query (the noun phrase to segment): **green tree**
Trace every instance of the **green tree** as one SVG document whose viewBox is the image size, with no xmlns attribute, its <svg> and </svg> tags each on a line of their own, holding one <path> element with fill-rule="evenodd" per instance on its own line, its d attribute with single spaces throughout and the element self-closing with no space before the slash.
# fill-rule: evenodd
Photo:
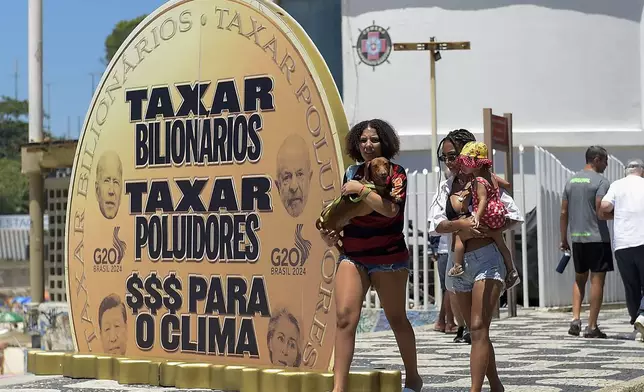
<svg viewBox="0 0 644 392">
<path fill-rule="evenodd" d="M 21 162 L 17 160 L 5 158 L 0 158 L 0 214 L 23 214 L 28 212 L 28 181 L 26 176 L 21 173 Z"/>
<path fill-rule="evenodd" d="M 122 20 L 117 23 L 110 34 L 105 41 L 105 63 L 108 64 L 111 60 L 127 37 L 135 28 L 147 15 L 142 15 L 138 17 L 130 20 Z"/>
<path fill-rule="evenodd" d="M 26 213 L 28 205 L 28 186 L 26 177 L 21 173 L 20 146 L 28 142 L 28 102 L 24 100 L 17 100 L 6 97 L 0 97 L 0 214 Z"/>
<path fill-rule="evenodd" d="M 0 214 L 7 214 L 26 213 L 28 209 L 28 180 L 21 172 L 21 146 L 28 142 L 28 100 L 17 100 L 2 96 L 0 100 Z M 52 138 L 48 132 L 44 132 L 45 140 Z"/>
<path fill-rule="evenodd" d="M 5 97 L 0 97 L 0 158 L 6 158 L 20 161 L 20 146 L 28 142 L 28 102 Z"/>
</svg>

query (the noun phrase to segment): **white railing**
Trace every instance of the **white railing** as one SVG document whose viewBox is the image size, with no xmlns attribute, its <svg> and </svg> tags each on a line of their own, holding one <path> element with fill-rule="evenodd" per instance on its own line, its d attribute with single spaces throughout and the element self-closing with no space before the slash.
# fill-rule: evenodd
<svg viewBox="0 0 644 392">
<path fill-rule="evenodd" d="M 575 273 L 571 263 L 562 274 L 557 273 L 555 269 L 562 255 L 559 248 L 560 242 L 559 220 L 563 188 L 573 172 L 567 168 L 552 154 L 540 147 L 535 147 L 535 166 L 537 193 L 537 220 L 539 303 L 539 307 L 567 306 L 571 305 L 571 296 Z M 624 302 L 623 284 L 617 271 L 607 274 L 604 292 L 604 303 Z M 624 176 L 624 165 L 614 157 L 609 156 L 609 165 L 607 170 L 604 174 L 611 183 Z M 588 303 L 589 295 L 585 295 L 585 302 Z"/>
<path fill-rule="evenodd" d="M 409 299 L 407 303 L 408 309 L 423 310 L 428 310 L 433 303 L 440 303 L 442 298 L 437 271 L 430 257 L 428 225 L 430 205 L 436 192 L 438 184 L 436 180 L 438 173 L 431 173 L 426 169 L 421 172 L 416 171 L 412 172 L 407 171 L 407 200 L 404 214 L 406 240 L 410 253 L 411 261 L 410 266 L 412 271 L 408 285 Z M 365 303 L 365 308 L 380 308 L 380 302 L 375 290 L 369 289 Z M 434 281 L 439 286 L 439 290 L 435 290 Z"/>
<path fill-rule="evenodd" d="M 571 263 L 563 274 L 556 273 L 555 268 L 562 254 L 559 249 L 559 223 L 561 200 L 561 195 L 566 182 L 573 172 L 567 168 L 552 154 L 540 147 L 535 147 L 536 204 L 538 247 L 538 276 L 529 276 L 525 224 L 521 230 L 523 260 L 515 260 L 515 264 L 522 263 L 522 271 L 524 306 L 528 306 L 527 283 L 538 278 L 539 286 L 539 307 L 571 306 L 571 287 L 574 280 L 574 270 Z M 429 246 L 428 225 L 430 205 L 437 190 L 439 173 L 432 173 L 425 169 L 421 172 L 416 171 L 408 172 L 407 204 L 404 213 L 406 232 L 406 241 L 410 250 L 411 263 L 411 274 L 408 286 L 408 309 L 427 310 L 434 304 L 441 304 L 442 298 L 438 275 L 431 257 Z M 615 272 L 607 274 L 604 292 L 604 303 L 624 302 L 623 284 L 615 264 Z M 523 165 L 523 152 L 520 148 L 520 168 L 519 179 L 522 189 L 515 189 L 514 198 L 524 216 L 527 212 L 525 206 L 525 174 L 522 169 Z M 624 165 L 614 157 L 609 156 L 609 166 L 604 174 L 611 183 L 624 176 Z M 364 306 L 368 308 L 380 308 L 380 302 L 375 290 L 369 289 Z M 612 234 L 612 223 L 608 224 Z M 586 303 L 590 296 L 586 295 Z"/>
</svg>

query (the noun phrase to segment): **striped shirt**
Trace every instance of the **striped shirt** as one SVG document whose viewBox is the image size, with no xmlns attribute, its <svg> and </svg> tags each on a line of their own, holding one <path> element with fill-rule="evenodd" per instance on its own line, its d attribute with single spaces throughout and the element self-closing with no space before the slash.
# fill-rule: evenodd
<svg viewBox="0 0 644 392">
<path fill-rule="evenodd" d="M 345 255 L 354 261 L 364 264 L 397 264 L 409 261 L 409 253 L 404 236 L 404 211 L 406 199 L 407 178 L 403 167 L 392 163 L 392 175 L 391 182 L 392 186 L 391 195 L 388 199 L 400 206 L 398 213 L 395 217 L 386 217 L 375 211 L 365 216 L 353 218 L 348 225 L 344 227 L 342 241 Z M 364 165 L 360 165 L 355 172 L 352 179 L 360 181 L 363 177 Z M 346 173 L 343 182 L 348 182 Z"/>
</svg>

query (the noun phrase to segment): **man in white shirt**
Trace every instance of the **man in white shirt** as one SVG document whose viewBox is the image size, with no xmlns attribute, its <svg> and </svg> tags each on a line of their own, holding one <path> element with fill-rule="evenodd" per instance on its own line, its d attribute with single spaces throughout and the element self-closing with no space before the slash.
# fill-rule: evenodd
<svg viewBox="0 0 644 392">
<path fill-rule="evenodd" d="M 608 191 L 602 200 L 599 214 L 602 219 L 614 219 L 614 232 L 613 239 L 616 261 L 624 283 L 627 307 L 631 318 L 631 324 L 644 335 L 644 233 L 641 229 L 641 225 L 644 220 L 644 162 L 638 158 L 630 161 L 627 165 L 625 177 L 612 183 Z"/>
</svg>

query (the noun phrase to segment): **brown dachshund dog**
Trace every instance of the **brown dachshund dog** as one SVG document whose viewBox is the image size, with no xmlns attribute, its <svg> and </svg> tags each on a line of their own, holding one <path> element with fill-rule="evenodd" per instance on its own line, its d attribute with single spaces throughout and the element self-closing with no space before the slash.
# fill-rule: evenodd
<svg viewBox="0 0 644 392">
<path fill-rule="evenodd" d="M 319 230 L 324 229 L 330 231 L 340 232 L 344 226 L 348 224 L 350 220 L 356 217 L 368 215 L 374 211 L 359 195 L 345 195 L 337 198 L 323 209 L 320 216 L 316 221 L 316 226 Z M 380 157 L 367 162 L 364 169 L 364 177 L 360 182 L 374 191 L 384 198 L 389 198 L 391 190 L 391 182 L 392 166 L 388 159 Z M 343 250 L 336 244 L 339 250 Z"/>
</svg>

